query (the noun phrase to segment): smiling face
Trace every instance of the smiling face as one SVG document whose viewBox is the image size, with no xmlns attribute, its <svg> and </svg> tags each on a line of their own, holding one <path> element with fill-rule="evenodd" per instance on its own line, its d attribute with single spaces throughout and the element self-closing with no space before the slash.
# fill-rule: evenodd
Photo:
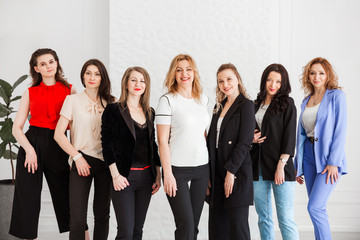
<svg viewBox="0 0 360 240">
<path fill-rule="evenodd" d="M 325 88 L 325 84 L 327 80 L 327 76 L 326 72 L 323 67 L 320 63 L 315 63 L 317 64 L 313 64 L 310 69 L 309 79 L 314 88 L 317 89 Z"/>
<path fill-rule="evenodd" d="M 178 85 L 179 86 L 184 88 L 191 87 L 194 80 L 194 71 L 190 64 L 188 60 L 181 60 L 183 61 L 179 61 L 177 66 L 175 70 L 175 78 Z"/>
<path fill-rule="evenodd" d="M 281 74 L 277 72 L 273 71 L 271 71 L 268 76 L 267 80 L 266 81 L 266 91 L 267 95 L 271 97 L 271 98 L 276 95 L 281 87 Z"/>
<path fill-rule="evenodd" d="M 129 78 L 127 82 L 127 88 L 129 95 L 140 96 L 144 93 L 146 88 L 146 83 L 143 74 L 134 70 L 134 71 L 131 72 Z"/>
<path fill-rule="evenodd" d="M 40 73 L 43 78 L 47 78 L 54 77 L 57 71 L 57 62 L 54 58 L 52 54 L 46 54 L 39 56 L 37 59 L 37 65 L 33 67 L 37 73 Z"/>
<path fill-rule="evenodd" d="M 99 70 L 97 66 L 93 65 L 89 65 L 86 69 L 86 70 L 83 77 L 85 86 L 88 89 L 92 88 L 93 89 L 99 88 L 99 87 L 101 83 L 101 75 Z"/>
<path fill-rule="evenodd" d="M 239 89 L 239 81 L 234 72 L 230 69 L 226 69 L 218 73 L 217 77 L 218 79 L 218 86 L 221 92 L 223 93 L 228 97 L 235 97 L 240 94 Z"/>
</svg>

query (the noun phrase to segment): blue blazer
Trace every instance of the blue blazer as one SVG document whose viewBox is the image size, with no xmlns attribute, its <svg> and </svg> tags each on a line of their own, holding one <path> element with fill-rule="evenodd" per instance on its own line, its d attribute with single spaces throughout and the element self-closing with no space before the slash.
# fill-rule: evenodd
<svg viewBox="0 0 360 240">
<path fill-rule="evenodd" d="M 338 166 L 338 170 L 340 174 L 347 174 L 347 165 L 345 155 L 345 146 L 347 122 L 347 111 L 345 95 L 342 91 L 337 89 L 331 90 L 327 89 L 320 104 L 316 119 L 314 135 L 314 146 L 315 160 L 317 173 L 321 173 L 325 169 L 326 165 Z M 296 154 L 294 162 L 295 162 L 295 170 L 297 170 L 297 177 L 303 175 L 303 164 L 304 144 L 307 137 L 304 129 L 301 123 L 303 113 L 310 96 L 308 96 L 303 101 L 301 107 L 301 112 L 298 125 L 297 137 Z"/>
</svg>

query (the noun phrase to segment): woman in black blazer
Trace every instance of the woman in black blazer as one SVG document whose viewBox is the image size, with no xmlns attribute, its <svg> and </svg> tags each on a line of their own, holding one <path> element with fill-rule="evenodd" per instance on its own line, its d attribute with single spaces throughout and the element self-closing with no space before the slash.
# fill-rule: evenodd
<svg viewBox="0 0 360 240">
<path fill-rule="evenodd" d="M 209 240 L 244 239 L 250 239 L 250 234 L 248 222 L 249 205 L 252 205 L 253 199 L 253 188 L 251 158 L 249 152 L 253 138 L 254 124 L 254 107 L 253 102 L 248 99 L 240 76 L 234 65 L 230 64 L 224 64 L 219 67 L 217 74 L 216 103 L 207 139 L 207 143 L 209 151 L 211 172 L 208 196 L 207 200 L 210 206 L 209 219 Z"/>
<path fill-rule="evenodd" d="M 295 172 L 292 158 L 294 154 L 296 131 L 296 108 L 293 100 L 289 95 L 291 89 L 288 74 L 285 68 L 280 64 L 270 64 L 264 71 L 261 78 L 260 90 L 255 101 L 255 111 L 256 127 L 251 152 L 253 164 L 254 190 L 254 198 L 255 206 L 258 216 L 258 223 L 261 239 L 274 239 L 274 232 L 272 216 L 271 187 L 273 190 L 279 225 L 283 239 L 295 240 L 299 238 L 296 224 L 294 220 L 294 210 Z"/>
<path fill-rule="evenodd" d="M 146 70 L 140 67 L 131 67 L 126 70 L 122 79 L 121 94 L 119 102 L 108 104 L 102 116 L 102 143 L 104 160 L 109 166 L 113 180 L 112 199 L 118 226 L 118 230 L 116 239 L 141 239 L 146 215 L 152 194 L 156 193 L 160 187 L 160 161 L 155 140 L 153 123 L 155 115 L 154 110 L 149 106 L 150 88 L 150 77 Z"/>
</svg>

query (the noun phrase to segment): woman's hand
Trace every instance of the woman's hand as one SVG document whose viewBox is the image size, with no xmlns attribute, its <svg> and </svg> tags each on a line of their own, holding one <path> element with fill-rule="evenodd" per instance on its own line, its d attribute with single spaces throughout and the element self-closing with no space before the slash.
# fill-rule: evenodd
<svg viewBox="0 0 360 240">
<path fill-rule="evenodd" d="M 118 175 L 114 178 L 113 179 L 113 183 L 114 189 L 115 191 L 119 191 L 124 189 L 128 186 L 130 185 L 127 179 L 120 174 Z"/>
<path fill-rule="evenodd" d="M 296 181 L 301 185 L 304 183 L 304 179 L 303 176 L 298 176 L 300 177 L 296 177 Z M 295 176 L 297 176 L 297 170 L 295 170 Z"/>
<path fill-rule="evenodd" d="M 157 174 L 155 183 L 153 183 L 152 188 L 153 189 L 152 194 L 153 196 L 157 191 L 158 193 L 158 191 L 161 186 L 161 175 L 159 171 Z"/>
<path fill-rule="evenodd" d="M 281 162 L 283 161 L 278 161 L 277 169 L 276 170 L 275 174 L 274 181 L 276 185 L 280 185 L 285 182 L 285 173 L 284 171 L 285 163 Z"/>
<path fill-rule="evenodd" d="M 331 181 L 331 184 L 334 184 L 335 181 L 336 183 L 339 177 L 338 171 L 338 167 L 337 166 L 327 165 L 321 174 L 323 174 L 327 172 L 326 184 L 328 184 L 329 180 L 330 177 Z"/>
<path fill-rule="evenodd" d="M 75 161 L 76 168 L 79 175 L 79 176 L 83 176 L 86 177 L 89 175 L 90 175 L 90 169 L 91 167 L 87 162 L 83 156 L 80 157 L 80 158 Z"/>
<path fill-rule="evenodd" d="M 164 189 L 165 193 L 169 195 L 169 197 L 175 197 L 176 195 L 177 187 L 176 180 L 172 173 L 168 174 L 165 174 L 164 177 Z"/>
<path fill-rule="evenodd" d="M 254 133 L 253 143 L 260 143 L 264 142 L 264 141 L 266 138 L 266 136 L 265 136 L 261 138 L 260 139 L 261 135 L 261 133 L 257 128 L 256 130 L 255 128 Z"/>
<path fill-rule="evenodd" d="M 24 167 L 27 168 L 29 173 L 32 172 L 34 174 L 38 167 L 37 158 L 37 156 L 35 151 L 32 147 L 26 154 L 25 160 Z"/>
<path fill-rule="evenodd" d="M 228 171 L 227 172 L 225 179 L 224 185 L 225 195 L 227 199 L 232 193 L 233 189 L 233 188 L 235 177 L 235 175 Z"/>
</svg>

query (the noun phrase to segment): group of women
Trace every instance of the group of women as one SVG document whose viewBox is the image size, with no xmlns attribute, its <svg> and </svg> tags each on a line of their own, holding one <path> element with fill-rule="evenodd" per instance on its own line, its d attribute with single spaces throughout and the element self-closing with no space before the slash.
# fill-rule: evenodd
<svg viewBox="0 0 360 240">
<path fill-rule="evenodd" d="M 192 56 L 180 54 L 172 60 L 164 83 L 168 92 L 160 98 L 156 111 L 150 107 L 150 76 L 143 67 L 130 67 L 125 71 L 121 84 L 121 94 L 118 101 L 111 94 L 111 85 L 105 66 L 98 59 L 90 59 L 82 67 L 80 78 L 85 90 L 79 94 L 63 77 L 63 72 L 57 54 L 52 49 L 39 49 L 33 53 L 30 61 L 31 85 L 23 94 L 13 128 L 13 134 L 21 146 L 18 154 L 17 171 L 10 234 L 23 239 L 37 239 L 43 172 L 48 183 L 60 232 L 70 231 L 69 239 L 90 239 L 87 222 L 87 210 L 90 187 L 94 179 L 94 199 L 93 203 L 94 221 L 93 240 L 107 239 L 109 230 L 109 207 L 112 200 L 118 226 L 116 239 L 142 239 L 143 227 L 151 197 L 161 186 L 160 164 L 164 187 L 175 221 L 175 239 L 197 239 L 199 222 L 205 199 L 209 204 L 209 239 L 251 239 L 248 221 L 249 207 L 255 202 L 261 239 L 275 239 L 272 216 L 271 187 L 274 195 L 279 225 L 283 239 L 299 239 L 294 213 L 295 179 L 301 184 L 305 181 L 309 198 L 308 211 L 313 222 L 316 239 L 331 239 L 326 204 L 341 175 L 346 173 L 346 162 L 344 153 L 346 126 L 346 107 L 345 96 L 338 85 L 337 78 L 329 62 L 323 58 L 312 59 L 304 68 L 302 85 L 307 95 L 302 104 L 296 139 L 296 109 L 293 99 L 288 95 L 291 91 L 288 73 L 281 64 L 272 64 L 265 69 L 261 78 L 260 90 L 254 103 L 249 99 L 239 73 L 233 64 L 222 64 L 217 71 L 216 103 L 211 119 L 208 113 L 209 100 L 203 93 L 198 70 Z M 24 134 L 23 127 L 30 112 L 30 129 Z M 155 140 L 155 128 L 156 123 L 158 146 Z M 65 134 L 70 129 L 70 141 Z M 297 150 L 293 161 L 295 145 Z"/>
</svg>

